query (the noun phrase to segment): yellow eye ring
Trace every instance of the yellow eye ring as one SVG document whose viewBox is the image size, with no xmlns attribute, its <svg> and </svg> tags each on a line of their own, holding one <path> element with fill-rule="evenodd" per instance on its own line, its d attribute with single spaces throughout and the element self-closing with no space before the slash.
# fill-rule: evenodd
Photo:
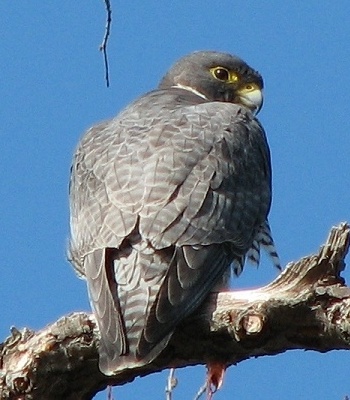
<svg viewBox="0 0 350 400">
<path fill-rule="evenodd" d="M 226 68 L 219 66 L 216 67 L 212 68 L 211 67 L 210 71 L 213 77 L 218 80 L 223 82 L 232 83 L 238 81 L 238 75 L 232 71 L 230 71 Z"/>
<path fill-rule="evenodd" d="M 226 68 L 220 67 L 216 67 L 211 69 L 211 72 L 214 77 L 219 80 L 225 82 L 229 81 L 230 77 L 230 73 L 229 72 Z"/>
</svg>

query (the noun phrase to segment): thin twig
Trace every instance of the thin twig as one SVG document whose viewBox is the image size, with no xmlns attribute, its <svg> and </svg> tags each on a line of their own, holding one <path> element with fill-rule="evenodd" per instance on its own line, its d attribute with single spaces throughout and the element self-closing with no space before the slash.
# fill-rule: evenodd
<svg viewBox="0 0 350 400">
<path fill-rule="evenodd" d="M 171 368 L 169 371 L 168 379 L 167 380 L 167 384 L 165 390 L 166 396 L 166 400 L 172 400 L 172 394 L 173 390 L 177 385 L 178 382 L 176 377 L 175 376 L 175 368 Z"/>
<path fill-rule="evenodd" d="M 107 388 L 107 400 L 114 400 L 113 393 L 113 386 L 108 385 Z"/>
<path fill-rule="evenodd" d="M 199 400 L 202 395 L 206 392 L 207 388 L 207 383 L 204 383 L 203 386 L 201 386 L 196 395 L 194 398 L 194 400 Z"/>
<path fill-rule="evenodd" d="M 103 52 L 105 70 L 105 74 L 106 86 L 109 87 L 109 67 L 107 51 L 107 45 L 110 34 L 111 24 L 112 20 L 111 16 L 112 12 L 110 0 L 104 0 L 104 1 L 106 8 L 106 21 L 105 32 L 102 43 L 101 44 L 99 48 L 99 50 Z"/>
</svg>

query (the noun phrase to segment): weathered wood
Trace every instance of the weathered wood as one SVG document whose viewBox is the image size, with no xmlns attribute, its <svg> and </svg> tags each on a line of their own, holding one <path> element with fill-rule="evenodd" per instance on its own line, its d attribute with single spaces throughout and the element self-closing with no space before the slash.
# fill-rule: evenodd
<svg viewBox="0 0 350 400">
<path fill-rule="evenodd" d="M 285 270 L 269 285 L 253 290 L 235 291 L 212 294 L 196 313 L 187 319 L 179 326 L 167 347 L 155 361 L 148 365 L 138 369 L 124 371 L 114 377 L 106 377 L 98 371 L 98 334 L 93 316 L 85 313 L 74 313 L 61 319 L 38 332 L 12 329 L 11 336 L 0 346 L 0 399 L 19 399 L 24 400 L 49 399 L 56 400 L 91 399 L 94 394 L 108 385 L 121 385 L 134 379 L 170 367 L 181 367 L 214 361 L 230 365 L 252 357 L 277 354 L 292 349 L 310 349 L 322 352 L 338 349 L 350 349 L 350 289 L 339 275 L 345 266 L 344 260 L 349 247 L 350 227 L 346 223 L 332 229 L 326 243 L 317 254 L 306 257 L 295 263 L 288 264 Z"/>
</svg>

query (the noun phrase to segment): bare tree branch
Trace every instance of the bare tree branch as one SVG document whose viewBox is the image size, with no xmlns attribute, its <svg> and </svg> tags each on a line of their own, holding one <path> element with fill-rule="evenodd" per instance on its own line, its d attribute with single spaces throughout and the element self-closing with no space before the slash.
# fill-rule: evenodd
<svg viewBox="0 0 350 400">
<path fill-rule="evenodd" d="M 107 51 L 107 46 L 110 33 L 112 19 L 111 14 L 112 16 L 112 12 L 110 0 L 104 0 L 105 5 L 106 9 L 106 21 L 105 32 L 102 43 L 101 44 L 99 48 L 99 50 L 103 52 L 105 71 L 105 75 L 106 85 L 108 88 L 110 83 L 109 78 L 109 67 Z"/>
<path fill-rule="evenodd" d="M 332 230 L 326 243 L 317 254 L 306 257 L 295 263 L 290 263 L 282 273 L 269 285 L 253 290 L 235 291 L 212 294 L 204 305 L 178 327 L 166 349 L 150 364 L 139 369 L 126 370 L 115 376 L 106 377 L 98 369 L 98 334 L 93 316 L 83 313 L 75 313 L 65 317 L 38 332 L 12 329 L 12 335 L 0 346 L 0 399 L 8 398 L 26 400 L 47 399 L 56 400 L 91 399 L 94 394 L 108 385 L 121 385 L 134 379 L 166 368 L 181 367 L 215 361 L 231 365 L 252 357 L 278 354 L 290 349 L 304 349 L 324 352 L 336 349 L 350 349 L 350 290 L 339 275 L 345 266 L 344 259 L 349 248 L 350 226 L 342 224 Z"/>
</svg>

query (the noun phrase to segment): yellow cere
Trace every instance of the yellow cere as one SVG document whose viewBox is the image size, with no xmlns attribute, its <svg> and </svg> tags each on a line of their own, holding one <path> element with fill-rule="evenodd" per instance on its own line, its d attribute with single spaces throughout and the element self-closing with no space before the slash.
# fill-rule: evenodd
<svg viewBox="0 0 350 400">
<path fill-rule="evenodd" d="M 261 90 L 261 89 L 258 84 L 252 83 L 248 83 L 239 88 L 239 92 L 242 93 L 247 93 L 251 92 L 255 90 Z"/>
</svg>

